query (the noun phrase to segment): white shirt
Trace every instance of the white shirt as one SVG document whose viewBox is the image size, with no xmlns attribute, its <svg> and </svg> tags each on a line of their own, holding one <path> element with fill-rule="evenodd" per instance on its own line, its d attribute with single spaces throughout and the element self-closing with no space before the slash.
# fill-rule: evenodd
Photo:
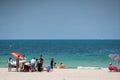
<svg viewBox="0 0 120 80">
<path fill-rule="evenodd" d="M 31 64 L 35 64 L 36 62 L 36 60 L 35 59 L 31 59 Z"/>
</svg>

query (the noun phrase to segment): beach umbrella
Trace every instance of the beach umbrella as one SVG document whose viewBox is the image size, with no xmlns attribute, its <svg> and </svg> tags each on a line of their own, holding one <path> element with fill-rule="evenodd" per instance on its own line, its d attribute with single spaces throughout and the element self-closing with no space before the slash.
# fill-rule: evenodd
<svg viewBox="0 0 120 80">
<path fill-rule="evenodd" d="M 120 55 L 118 54 L 109 54 L 108 56 L 113 60 L 119 63 L 120 63 Z"/>
<path fill-rule="evenodd" d="M 23 58 L 21 54 L 14 52 L 12 52 L 11 55 L 16 58 L 20 60 L 24 59 Z"/>
</svg>

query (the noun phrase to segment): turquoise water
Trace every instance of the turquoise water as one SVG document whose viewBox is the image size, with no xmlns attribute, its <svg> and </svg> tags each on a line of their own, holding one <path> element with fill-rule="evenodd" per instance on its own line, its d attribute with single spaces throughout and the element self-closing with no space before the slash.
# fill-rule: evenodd
<svg viewBox="0 0 120 80">
<path fill-rule="evenodd" d="M 111 53 L 116 54 L 120 54 L 120 40 L 0 40 L 0 67 L 7 67 L 7 59 L 10 57 L 12 57 L 13 60 L 15 60 L 15 58 L 11 56 L 12 51 L 13 52 L 17 52 L 21 54 L 23 54 L 27 57 L 27 61 L 31 60 L 33 56 L 34 57 L 39 58 L 40 55 L 42 54 L 45 60 L 44 65 L 45 68 L 50 62 L 50 58 L 53 57 L 54 57 L 55 61 L 58 65 L 62 62 L 63 63 L 69 68 L 77 68 L 78 66 L 87 67 L 95 67 L 106 68 L 111 61 L 114 65 L 116 65 L 120 67 L 120 64 L 117 63 L 109 58 L 108 55 Z"/>
</svg>

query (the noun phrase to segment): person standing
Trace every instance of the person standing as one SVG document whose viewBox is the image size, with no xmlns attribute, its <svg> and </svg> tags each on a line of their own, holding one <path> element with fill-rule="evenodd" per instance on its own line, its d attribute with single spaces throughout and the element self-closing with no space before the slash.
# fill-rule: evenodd
<svg viewBox="0 0 120 80">
<path fill-rule="evenodd" d="M 19 55 L 18 58 L 16 60 L 16 72 L 18 72 L 19 66 Z"/>
<path fill-rule="evenodd" d="M 36 61 L 34 57 L 33 58 L 32 60 L 31 58 L 31 67 L 33 69 L 31 69 L 33 73 L 35 70 L 35 65 Z"/>
<path fill-rule="evenodd" d="M 11 72 L 12 64 L 11 65 L 12 61 L 12 60 L 11 56 L 8 60 L 8 72 Z"/>
<path fill-rule="evenodd" d="M 27 58 L 26 59 L 25 55 L 23 55 L 23 60 L 22 58 L 23 63 L 25 63 Z"/>
<path fill-rule="evenodd" d="M 52 72 L 53 70 L 54 62 L 54 58 L 51 58 L 50 64 L 51 70 Z"/>
<path fill-rule="evenodd" d="M 40 73 L 43 69 L 43 67 L 44 59 L 42 55 L 40 55 L 40 60 L 37 66 L 37 69 Z"/>
<path fill-rule="evenodd" d="M 42 55 L 40 55 L 40 62 L 42 67 L 43 67 L 44 61 L 44 59 Z"/>
</svg>

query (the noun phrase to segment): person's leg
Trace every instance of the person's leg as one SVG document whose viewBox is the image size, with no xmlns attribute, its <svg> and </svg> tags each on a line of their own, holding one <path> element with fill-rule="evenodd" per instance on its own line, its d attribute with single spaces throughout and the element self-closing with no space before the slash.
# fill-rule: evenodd
<svg viewBox="0 0 120 80">
<path fill-rule="evenodd" d="M 8 68 L 8 72 L 11 72 L 11 68 L 9 66 Z"/>
<path fill-rule="evenodd" d="M 19 65 L 17 65 L 16 68 L 16 72 L 20 71 L 17 69 L 19 69 Z"/>
<path fill-rule="evenodd" d="M 51 73 L 53 70 L 53 65 L 51 65 Z"/>
<path fill-rule="evenodd" d="M 31 64 L 31 69 L 32 73 L 34 69 L 34 65 L 32 64 Z"/>
<path fill-rule="evenodd" d="M 35 64 L 33 64 L 31 65 L 32 69 L 32 72 L 36 71 L 35 70 Z"/>
<path fill-rule="evenodd" d="M 35 71 L 38 71 L 38 69 L 36 65 L 35 66 Z"/>
<path fill-rule="evenodd" d="M 16 66 L 16 72 L 18 72 L 18 66 Z"/>
<path fill-rule="evenodd" d="M 8 72 L 11 72 L 11 64 L 9 62 L 8 67 Z"/>
<path fill-rule="evenodd" d="M 35 64 L 34 63 L 34 67 L 33 65 L 34 69 L 35 72 L 36 70 Z"/>
</svg>

